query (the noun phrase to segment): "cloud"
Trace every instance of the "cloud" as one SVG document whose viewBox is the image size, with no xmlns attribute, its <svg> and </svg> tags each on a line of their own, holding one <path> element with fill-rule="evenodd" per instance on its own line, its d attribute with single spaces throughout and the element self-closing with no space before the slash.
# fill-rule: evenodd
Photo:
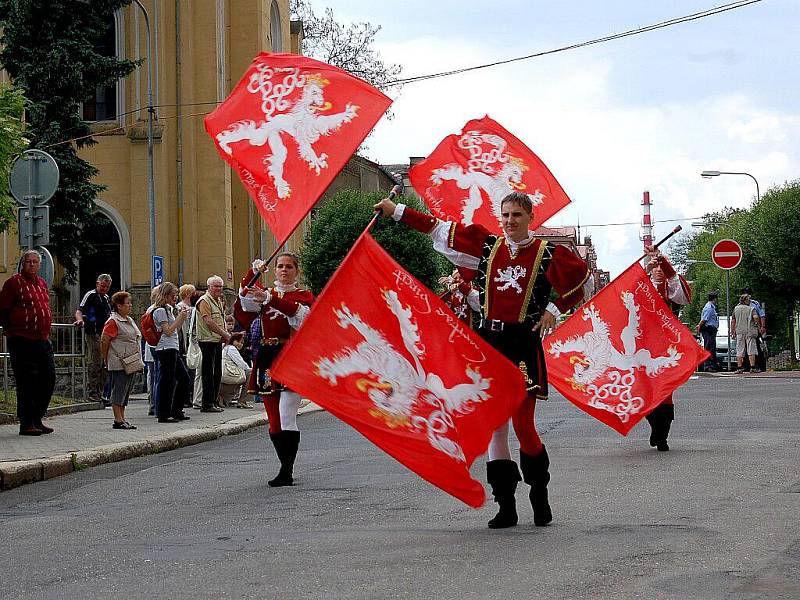
<svg viewBox="0 0 800 600">
<path fill-rule="evenodd" d="M 394 120 L 380 122 L 370 142 L 370 154 L 383 163 L 405 162 L 409 156 L 427 156 L 445 135 L 459 131 L 467 120 L 489 114 L 525 142 L 547 164 L 575 202 L 550 220 L 550 224 L 641 222 L 642 192 L 651 191 L 654 220 L 694 218 L 727 206 L 747 207 L 756 193 L 752 180 L 746 177 L 717 177 L 713 182 L 700 179 L 700 172 L 706 169 L 753 172 L 764 186 L 796 177 L 800 160 L 800 116 L 760 106 L 746 90 L 714 95 L 697 94 L 684 100 L 668 102 L 656 96 L 631 102 L 626 89 L 613 87 L 616 63 L 605 55 L 576 52 L 406 85 L 393 106 Z M 385 59 L 404 64 L 406 77 L 490 61 L 496 50 L 470 40 L 443 40 L 426 37 L 379 45 Z M 590 233 L 598 249 L 598 265 L 617 274 L 640 255 L 639 225 L 582 228 Z M 668 233 L 675 223 L 656 224 L 656 237 Z"/>
</svg>

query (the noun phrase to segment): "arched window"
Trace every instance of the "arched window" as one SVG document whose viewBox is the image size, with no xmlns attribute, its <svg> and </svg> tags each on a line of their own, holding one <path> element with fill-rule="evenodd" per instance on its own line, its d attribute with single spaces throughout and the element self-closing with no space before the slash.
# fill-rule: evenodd
<svg viewBox="0 0 800 600">
<path fill-rule="evenodd" d="M 115 120 L 120 111 L 118 104 L 118 99 L 121 95 L 117 83 L 110 86 L 97 88 L 93 97 L 83 102 L 83 119 L 87 121 L 100 121 Z M 95 51 L 102 56 L 118 57 L 119 33 L 118 14 L 113 14 L 107 22 L 105 31 L 95 45 Z"/>
<path fill-rule="evenodd" d="M 271 4 L 270 15 L 270 26 L 271 48 L 272 52 L 283 52 L 282 38 L 281 17 L 280 10 L 276 1 L 277 0 L 273 0 Z"/>
</svg>

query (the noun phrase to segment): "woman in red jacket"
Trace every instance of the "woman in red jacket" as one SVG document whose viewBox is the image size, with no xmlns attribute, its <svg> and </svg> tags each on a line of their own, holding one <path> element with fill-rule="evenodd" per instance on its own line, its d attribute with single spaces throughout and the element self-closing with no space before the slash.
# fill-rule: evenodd
<svg viewBox="0 0 800 600">
<path fill-rule="evenodd" d="M 301 399 L 299 395 L 271 377 L 270 368 L 292 333 L 298 328 L 308 313 L 314 298 L 311 292 L 297 287 L 297 281 L 300 271 L 298 259 L 293 253 L 282 253 L 277 256 L 275 264 L 275 281 L 272 288 L 243 287 L 240 296 L 241 305 L 245 311 L 258 313 L 261 325 L 261 341 L 248 384 L 248 393 L 262 396 L 269 422 L 269 434 L 281 464 L 279 474 L 267 483 L 273 487 L 293 485 L 293 468 L 300 441 L 300 434 L 296 418 Z M 249 282 L 256 271 L 252 269 L 244 278 Z M 258 265 L 257 270 L 266 270 L 265 266 Z"/>
</svg>

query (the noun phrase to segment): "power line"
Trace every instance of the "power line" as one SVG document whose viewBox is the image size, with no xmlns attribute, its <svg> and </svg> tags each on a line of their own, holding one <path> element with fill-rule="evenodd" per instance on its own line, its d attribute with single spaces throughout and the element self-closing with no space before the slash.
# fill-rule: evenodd
<svg viewBox="0 0 800 600">
<path fill-rule="evenodd" d="M 600 224 L 587 224 L 581 223 L 578 225 L 564 225 L 544 226 L 552 229 L 563 228 L 606 227 L 612 226 L 642 225 L 641 221 L 635 221 L 633 222 L 599 223 Z M 695 221 L 703 219 L 703 217 L 693 217 L 691 218 L 679 218 L 673 219 L 653 220 L 652 224 L 663 223 L 669 223 L 685 221 Z"/>
<path fill-rule="evenodd" d="M 711 16 L 763 1 L 761 0 L 740 0 L 699 12 L 675 18 L 649 25 L 628 30 L 624 32 L 593 39 L 549 50 L 509 59 L 436 73 L 411 77 L 388 82 L 386 86 L 403 85 L 436 78 L 449 76 L 530 59 L 558 53 L 632 36 L 667 27 Z"/>
</svg>

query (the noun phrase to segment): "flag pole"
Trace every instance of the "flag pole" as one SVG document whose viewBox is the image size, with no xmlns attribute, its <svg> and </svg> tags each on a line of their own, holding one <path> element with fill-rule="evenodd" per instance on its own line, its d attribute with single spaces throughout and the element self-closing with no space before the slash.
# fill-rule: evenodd
<svg viewBox="0 0 800 600">
<path fill-rule="evenodd" d="M 362 235 L 371 231 L 374 226 L 382 215 L 382 211 L 377 209 L 367 225 Z M 392 200 L 401 193 L 402 189 L 400 185 L 393 186 L 388 195 L 388 199 Z"/>
<path fill-rule="evenodd" d="M 673 236 L 682 230 L 682 226 L 677 225 L 670 233 L 654 245 L 652 247 L 654 251 L 656 249 L 668 240 Z M 647 252 L 635 261 L 637 263 L 647 257 L 648 253 Z"/>
</svg>

